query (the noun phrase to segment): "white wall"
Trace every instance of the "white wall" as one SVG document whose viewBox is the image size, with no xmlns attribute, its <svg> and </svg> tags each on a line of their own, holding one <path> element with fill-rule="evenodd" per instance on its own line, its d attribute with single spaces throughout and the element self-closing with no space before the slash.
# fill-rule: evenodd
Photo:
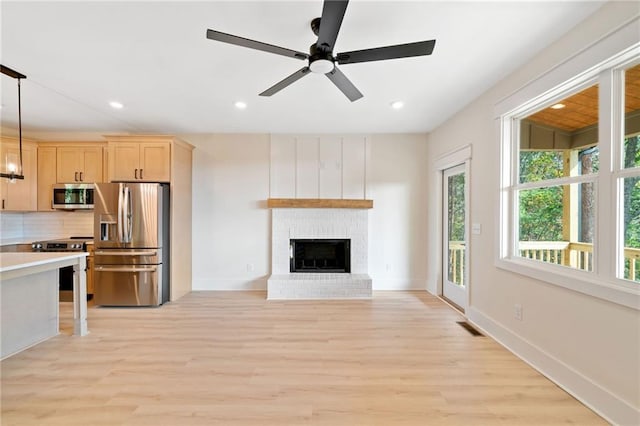
<svg viewBox="0 0 640 426">
<path fill-rule="evenodd" d="M 429 207 L 427 200 L 427 147 L 425 134 L 390 134 L 388 135 L 372 135 L 367 185 L 367 197 L 373 200 L 374 208 L 370 210 L 369 223 L 369 274 L 373 280 L 373 290 L 416 289 L 425 289 L 427 274 L 427 211 Z"/>
<path fill-rule="evenodd" d="M 634 2 L 608 4 L 518 71 L 487 92 L 428 135 L 428 193 L 436 194 L 434 159 L 465 144 L 472 144 L 473 157 L 471 165 L 471 222 L 482 224 L 482 234 L 471 236 L 471 286 L 469 318 L 613 423 L 640 425 L 640 312 L 635 310 L 502 270 L 494 266 L 497 239 L 499 148 L 498 123 L 494 116 L 494 106 L 502 99 L 556 65 L 562 60 L 574 54 L 639 13 L 640 6 Z M 436 209 L 429 209 L 427 256 L 429 275 L 428 290 L 436 292 L 439 266 L 434 257 L 428 254 L 438 252 L 440 243 Z M 523 321 L 516 321 L 514 316 L 515 303 L 523 306 Z M 428 201 L 435 206 L 439 201 L 432 197 Z"/>
<path fill-rule="evenodd" d="M 270 136 L 266 134 L 217 134 L 213 135 L 180 135 L 182 139 L 194 145 L 193 255 L 193 290 L 221 290 L 266 289 L 266 280 L 271 272 L 271 215 L 265 204 L 269 194 L 270 164 Z M 412 135 L 372 135 L 371 140 L 370 176 L 367 183 L 368 197 L 374 199 L 374 208 L 369 211 L 369 269 L 374 289 L 425 289 L 427 275 L 424 254 L 426 247 L 426 174 L 424 165 L 426 160 L 426 134 Z"/>
<path fill-rule="evenodd" d="M 270 274 L 270 212 L 266 207 L 269 190 L 269 136 L 265 134 L 217 134 L 213 135 L 182 135 L 181 138 L 195 146 L 193 153 L 193 290 L 229 290 L 266 289 L 266 280 Z"/>
</svg>

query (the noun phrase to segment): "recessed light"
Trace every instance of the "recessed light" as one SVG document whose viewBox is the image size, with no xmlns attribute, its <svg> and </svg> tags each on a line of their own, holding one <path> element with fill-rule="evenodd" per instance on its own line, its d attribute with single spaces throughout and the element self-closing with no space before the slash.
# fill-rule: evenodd
<svg viewBox="0 0 640 426">
<path fill-rule="evenodd" d="M 395 101 L 390 104 L 393 109 L 399 109 L 403 108 L 404 104 L 402 101 Z"/>
<path fill-rule="evenodd" d="M 117 109 L 121 109 L 125 106 L 121 103 L 116 101 L 112 101 L 108 103 L 112 108 Z"/>
<path fill-rule="evenodd" d="M 247 105 L 246 103 L 241 101 L 238 101 L 234 104 L 237 109 L 246 109 Z"/>
<path fill-rule="evenodd" d="M 561 103 L 558 103 L 553 105 L 549 108 L 553 109 L 557 109 L 555 110 L 565 108 L 566 105 Z"/>
</svg>

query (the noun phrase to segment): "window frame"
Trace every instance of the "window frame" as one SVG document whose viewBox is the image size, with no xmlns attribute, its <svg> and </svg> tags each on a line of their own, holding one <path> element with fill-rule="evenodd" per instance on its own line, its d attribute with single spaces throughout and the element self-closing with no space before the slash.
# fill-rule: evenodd
<svg viewBox="0 0 640 426">
<path fill-rule="evenodd" d="M 614 109 L 619 109 L 619 114 L 613 117 L 616 119 L 620 116 L 620 120 L 615 129 L 614 140 L 618 141 L 614 149 L 612 179 L 613 179 L 618 202 L 618 206 L 622 206 L 624 191 L 624 178 L 640 178 L 640 165 L 633 167 L 625 168 L 623 151 L 624 141 L 628 136 L 635 136 L 640 135 L 640 132 L 633 132 L 632 134 L 626 135 L 625 111 L 626 107 L 626 102 L 624 95 L 626 90 L 625 83 L 625 70 L 640 65 L 640 55 L 622 63 L 613 70 L 613 87 L 623 94 L 613 105 Z M 633 282 L 620 277 L 624 277 L 624 262 L 625 264 L 624 251 L 625 244 L 624 237 L 624 212 L 622 207 L 616 213 L 616 235 L 617 241 L 615 258 L 616 262 L 614 270 L 617 278 L 626 282 Z"/>
<path fill-rule="evenodd" d="M 632 308 L 640 311 L 640 284 L 619 277 L 624 270 L 623 208 L 621 209 L 623 178 L 640 175 L 640 167 L 624 169 L 622 161 L 622 149 L 624 138 L 624 70 L 640 62 L 640 44 L 636 40 L 630 43 L 624 36 L 624 28 L 618 31 L 618 37 L 629 46 L 615 55 L 603 58 L 600 49 L 611 51 L 611 46 L 591 46 L 496 104 L 500 143 L 500 202 L 497 229 L 498 248 L 495 261 L 497 267 Z M 534 182 L 519 183 L 519 162 L 520 120 L 594 84 L 598 84 L 598 142 L 600 167 L 599 172 L 587 175 L 570 176 Z M 594 266 L 592 271 L 585 271 L 521 257 L 518 252 L 518 219 L 519 215 L 518 194 L 520 190 L 593 181 L 596 199 L 595 232 L 593 243 Z M 585 57 L 591 60 L 592 66 L 585 65 Z M 612 214 L 610 205 L 618 206 Z"/>
</svg>

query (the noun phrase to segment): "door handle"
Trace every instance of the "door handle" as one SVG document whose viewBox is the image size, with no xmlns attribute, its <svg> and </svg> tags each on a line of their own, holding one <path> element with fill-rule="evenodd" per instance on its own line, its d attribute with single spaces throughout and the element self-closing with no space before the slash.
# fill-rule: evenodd
<svg viewBox="0 0 640 426">
<path fill-rule="evenodd" d="M 138 169 L 136 168 L 134 172 L 135 176 L 135 179 L 138 179 Z"/>
</svg>

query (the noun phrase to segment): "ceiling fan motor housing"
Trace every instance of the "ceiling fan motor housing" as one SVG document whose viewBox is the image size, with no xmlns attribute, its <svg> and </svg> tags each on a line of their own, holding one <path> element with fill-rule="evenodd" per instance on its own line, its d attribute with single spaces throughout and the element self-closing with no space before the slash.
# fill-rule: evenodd
<svg viewBox="0 0 640 426">
<path fill-rule="evenodd" d="M 334 62 L 335 60 L 332 55 L 332 52 L 323 50 L 318 48 L 315 43 L 310 46 L 309 67 L 312 72 L 320 74 L 326 74 L 334 70 Z"/>
</svg>

